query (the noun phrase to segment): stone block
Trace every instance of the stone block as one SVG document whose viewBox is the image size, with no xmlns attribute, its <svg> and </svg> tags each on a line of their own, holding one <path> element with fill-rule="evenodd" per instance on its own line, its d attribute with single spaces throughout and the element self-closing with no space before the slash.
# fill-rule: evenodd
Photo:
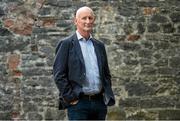
<svg viewBox="0 0 180 121">
<path fill-rule="evenodd" d="M 164 110 L 160 110 L 159 113 L 159 120 L 179 120 L 180 119 L 180 115 L 178 114 L 180 114 L 180 110 L 168 109 Z"/>
<path fill-rule="evenodd" d="M 111 107 L 113 108 L 109 108 L 108 111 L 106 120 L 122 120 L 126 119 L 126 115 L 124 110 L 121 109 L 123 108 L 117 107 Z"/>
<path fill-rule="evenodd" d="M 0 36 L 11 36 L 12 34 L 8 29 L 4 28 L 0 28 Z"/>
<path fill-rule="evenodd" d="M 171 59 L 170 57 L 169 63 L 170 61 L 170 66 L 174 68 L 180 68 L 180 60 L 179 62 L 180 58 L 180 57 L 172 57 Z"/>
<path fill-rule="evenodd" d="M 177 23 L 180 22 L 180 13 L 179 12 L 175 12 L 171 14 L 170 17 L 172 21 L 173 22 Z"/>
<path fill-rule="evenodd" d="M 137 111 L 132 113 L 133 114 L 131 114 L 125 119 L 130 120 L 156 120 L 158 117 L 158 113 L 154 111 L 150 111 L 141 109 L 138 110 L 137 108 Z"/>
<path fill-rule="evenodd" d="M 27 119 L 32 120 L 42 120 L 43 118 L 43 116 L 37 112 L 32 112 L 28 113 Z"/>
<path fill-rule="evenodd" d="M 169 21 L 166 16 L 161 15 L 157 14 L 158 15 L 153 15 L 151 19 L 152 22 L 157 23 L 164 23 L 169 22 Z"/>
<path fill-rule="evenodd" d="M 10 112 L 1 112 L 0 115 L 0 119 L 3 120 L 11 120 L 12 119 L 11 114 Z"/>
<path fill-rule="evenodd" d="M 154 33 L 159 31 L 160 29 L 160 28 L 157 24 L 153 23 L 151 23 L 147 26 L 148 32 Z"/>
<path fill-rule="evenodd" d="M 142 96 L 153 95 L 155 91 L 151 86 L 142 82 L 129 82 L 131 83 L 127 83 L 125 86 L 126 91 L 127 91 L 129 96 Z"/>
<path fill-rule="evenodd" d="M 166 24 L 162 25 L 163 32 L 166 33 L 173 33 L 175 30 L 172 24 L 168 23 L 170 24 Z"/>
<path fill-rule="evenodd" d="M 66 114 L 65 111 L 61 110 L 62 111 L 58 110 L 58 107 L 57 109 L 49 108 L 48 108 L 45 113 L 45 120 L 64 120 L 66 118 Z"/>
</svg>

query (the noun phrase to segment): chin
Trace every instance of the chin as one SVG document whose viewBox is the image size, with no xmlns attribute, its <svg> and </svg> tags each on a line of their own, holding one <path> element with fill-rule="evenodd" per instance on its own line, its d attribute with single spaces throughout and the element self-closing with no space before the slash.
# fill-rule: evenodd
<svg viewBox="0 0 180 121">
<path fill-rule="evenodd" d="M 90 32 L 93 30 L 91 29 L 86 29 L 83 31 Z"/>
</svg>

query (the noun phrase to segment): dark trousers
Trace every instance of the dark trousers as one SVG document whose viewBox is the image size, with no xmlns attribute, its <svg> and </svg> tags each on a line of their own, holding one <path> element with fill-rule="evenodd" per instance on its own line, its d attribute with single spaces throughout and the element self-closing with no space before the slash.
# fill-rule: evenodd
<svg viewBox="0 0 180 121">
<path fill-rule="evenodd" d="M 107 112 L 107 107 L 104 102 L 103 99 L 103 98 L 92 99 L 84 98 L 80 98 L 78 103 L 69 107 L 68 107 L 67 111 L 69 120 L 105 120 Z"/>
</svg>

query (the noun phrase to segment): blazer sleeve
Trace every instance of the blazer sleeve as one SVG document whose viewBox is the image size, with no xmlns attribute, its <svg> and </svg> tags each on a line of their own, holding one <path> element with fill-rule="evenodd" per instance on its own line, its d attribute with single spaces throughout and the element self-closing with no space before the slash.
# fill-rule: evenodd
<svg viewBox="0 0 180 121">
<path fill-rule="evenodd" d="M 53 67 L 53 71 L 54 79 L 58 89 L 59 89 L 60 95 L 60 97 L 63 97 L 67 102 L 72 100 L 72 99 L 74 96 L 72 92 L 72 88 L 71 84 L 68 79 L 68 60 L 69 42 L 67 41 L 61 41 L 58 45 L 56 49 L 56 53 Z"/>
<path fill-rule="evenodd" d="M 108 63 L 107 55 L 105 45 L 103 43 L 103 53 L 105 58 L 103 59 L 105 60 L 104 65 L 104 70 L 103 68 L 105 77 L 109 82 L 111 86 L 111 76 Z"/>
</svg>

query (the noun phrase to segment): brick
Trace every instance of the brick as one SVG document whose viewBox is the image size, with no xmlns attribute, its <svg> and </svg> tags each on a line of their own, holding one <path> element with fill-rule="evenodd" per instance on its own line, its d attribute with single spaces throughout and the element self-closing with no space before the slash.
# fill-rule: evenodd
<svg viewBox="0 0 180 121">
<path fill-rule="evenodd" d="M 31 35 L 32 33 L 32 26 L 31 25 L 24 24 L 22 25 L 18 26 L 20 27 L 16 27 L 12 29 L 14 32 L 14 33 L 22 35 Z"/>
<path fill-rule="evenodd" d="M 9 28 L 13 26 L 14 24 L 14 20 L 10 19 L 5 19 L 3 24 L 4 24 L 5 27 Z"/>
<path fill-rule="evenodd" d="M 46 27 L 54 27 L 55 25 L 55 20 L 53 19 L 47 19 L 43 20 L 43 26 Z"/>
<path fill-rule="evenodd" d="M 143 9 L 143 14 L 147 16 L 150 15 L 155 14 L 159 12 L 159 9 L 155 7 L 146 7 L 144 8 Z"/>
<path fill-rule="evenodd" d="M 16 70 L 20 63 L 20 55 L 16 54 L 11 54 L 10 56 L 9 54 L 8 61 L 8 68 L 11 70 Z"/>
<path fill-rule="evenodd" d="M 140 35 L 128 35 L 127 40 L 130 41 L 135 41 L 139 39 L 140 37 Z"/>
<path fill-rule="evenodd" d="M 22 72 L 19 70 L 13 70 L 13 77 L 21 77 L 22 76 Z"/>
</svg>

